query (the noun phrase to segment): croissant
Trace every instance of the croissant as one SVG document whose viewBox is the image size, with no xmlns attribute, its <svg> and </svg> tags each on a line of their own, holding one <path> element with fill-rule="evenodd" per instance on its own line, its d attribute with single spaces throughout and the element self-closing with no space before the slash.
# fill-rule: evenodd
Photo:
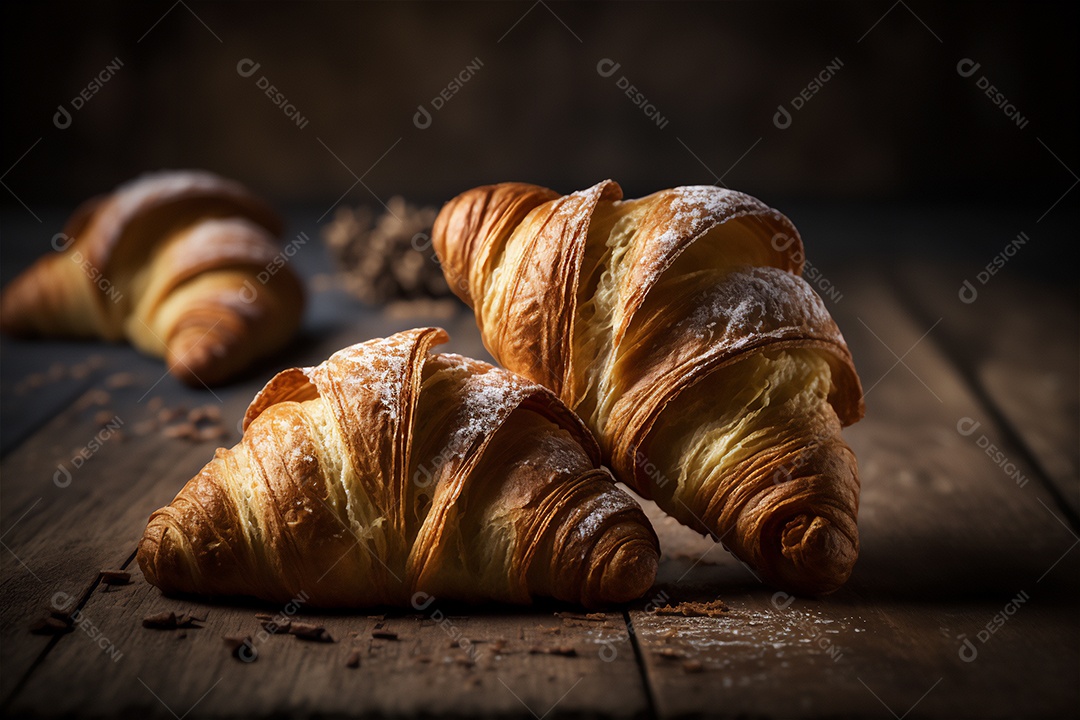
<svg viewBox="0 0 1080 720">
<path fill-rule="evenodd" d="M 8 285 L 0 299 L 0 328 L 20 336 L 99 337 L 114 341 L 126 339 L 148 355 L 165 357 L 172 375 L 191 385 L 211 385 L 225 381 L 261 357 L 279 349 L 292 337 L 300 322 L 303 305 L 303 287 L 285 263 L 276 239 L 282 231 L 282 221 L 270 207 L 239 184 L 207 172 L 151 173 L 119 187 L 111 195 L 90 200 L 77 209 L 53 244 L 59 251 L 43 257 Z"/>
<path fill-rule="evenodd" d="M 788 219 L 748 195 L 715 187 L 679 187 L 625 202 L 619 185 L 610 180 L 567 196 L 531 184 L 507 183 L 471 189 L 450 201 L 437 216 L 432 238 L 450 286 L 473 309 L 486 346 L 501 365 L 553 390 L 596 433 L 614 475 L 683 523 L 718 540 L 770 584 L 799 593 L 825 594 L 844 584 L 858 555 L 857 515 L 859 487 L 855 457 L 841 437 L 841 427 L 863 417 L 861 386 L 845 341 L 819 297 L 801 277 L 803 252 L 800 236 Z"/>
<path fill-rule="evenodd" d="M 525 602 L 539 595 L 594 607 L 639 598 L 654 581 L 659 555 L 657 538 L 640 507 L 599 467 L 600 449 L 584 425 L 548 390 L 502 369 L 457 355 L 430 353 L 429 348 L 448 339 L 444 331 L 428 327 L 344 348 L 316 367 L 289 369 L 275 376 L 255 398 L 246 412 L 242 442 L 217 454 L 171 503 L 153 514 L 138 549 L 138 561 L 147 580 L 166 592 L 252 596 L 282 603 L 303 593 L 309 604 L 326 608 L 409 604 L 418 592 L 453 600 Z"/>
</svg>

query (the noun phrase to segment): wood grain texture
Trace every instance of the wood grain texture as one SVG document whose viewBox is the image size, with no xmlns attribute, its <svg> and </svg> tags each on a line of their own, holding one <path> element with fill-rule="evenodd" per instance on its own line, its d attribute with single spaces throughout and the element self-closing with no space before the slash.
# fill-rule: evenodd
<svg viewBox="0 0 1080 720">
<path fill-rule="evenodd" d="M 137 438 L 134 428 L 155 413 L 148 410 L 149 395 L 141 404 L 138 399 L 156 378 L 150 374 L 138 374 L 139 382 L 126 388 L 109 390 L 107 403 L 72 407 L 62 412 L 6 458 L 0 468 L 5 480 L 0 490 L 3 507 L 4 548 L 3 575 L 0 585 L 0 634 L 5 646 L 2 688 L 6 697 L 47 644 L 48 638 L 28 635 L 30 624 L 53 608 L 52 598 L 57 594 L 81 599 L 96 581 L 100 569 L 120 567 L 131 555 L 150 512 L 170 500 L 182 483 L 202 466 L 215 445 L 165 438 L 158 431 Z M 212 397 L 175 387 L 170 394 L 172 406 L 216 403 Z M 237 396 L 225 401 L 222 412 L 226 418 L 239 417 L 245 404 Z M 115 431 L 94 420 L 97 413 L 109 414 Z M 80 462 L 80 451 L 89 458 Z"/>
<path fill-rule="evenodd" d="M 1080 545 L 1042 480 L 1055 471 L 1001 391 L 976 383 L 957 349 L 975 340 L 955 333 L 976 322 L 993 328 L 1000 307 L 981 296 L 970 317 L 947 318 L 920 340 L 940 312 L 918 310 L 881 275 L 830 273 L 844 299 L 830 305 L 851 346 L 867 391 L 868 418 L 845 432 L 860 461 L 862 554 L 849 586 L 825 600 L 790 598 L 764 588 L 722 548 L 647 506 L 665 553 L 656 587 L 627 613 L 611 612 L 593 619 L 560 607 L 466 609 L 436 602 L 422 612 L 309 615 L 301 606 L 297 617 L 324 625 L 339 642 L 324 645 L 278 634 L 259 640 L 255 612 L 277 613 L 282 608 L 165 599 L 133 569 L 133 584 L 104 590 L 96 582 L 98 570 L 127 563 L 150 512 L 165 503 L 211 457 L 215 445 L 132 433 L 154 395 L 190 407 L 218 401 L 167 378 L 141 399 L 165 368 L 122 347 L 101 349 L 106 363 L 82 380 L 63 380 L 52 391 L 77 397 L 95 389 L 109 389 L 109 403 L 78 409 L 59 399 L 21 431 L 25 438 L 0 462 L 0 531 L 4 544 L 0 583 L 0 687 L 8 714 L 33 716 L 130 714 L 142 717 L 323 716 L 448 714 L 458 716 L 759 716 L 1066 717 L 1080 704 L 1077 595 Z M 225 423 L 238 421 L 249 399 L 278 366 L 316 363 L 341 346 L 419 325 L 443 325 L 453 337 L 449 350 L 488 359 L 467 311 L 439 317 L 377 314 L 334 292 L 314 296 L 303 334 L 284 356 L 219 394 Z M 11 364 L 12 345 L 4 339 L 4 417 L 19 418 L 18 405 L 35 399 L 10 393 L 12 384 L 50 357 L 72 366 L 86 357 L 85 345 L 47 343 Z M 54 483 L 54 472 L 99 431 L 95 415 L 105 409 L 122 418 L 126 439 L 108 438 L 64 488 Z M 46 612 L 58 591 L 75 600 L 86 623 L 58 639 L 29 634 L 28 625 Z M 143 629 L 141 619 L 152 612 L 193 609 L 208 612 L 205 628 L 180 632 Z M 731 609 L 719 618 L 657 616 L 649 606 L 720 597 Z M 1038 401 L 1029 413 L 1052 452 L 1067 454 L 1056 411 Z M 992 364 L 999 353 L 1020 370 L 1045 367 L 1035 353 L 1013 355 L 991 343 L 970 356 Z M 256 636 L 257 662 L 244 664 L 230 656 L 221 635 Z M 978 444 L 985 434 L 1030 481 L 1020 487 Z M 1023 312 L 1002 326 L 1038 347 L 1038 334 L 1023 335 Z M 120 389 L 105 388 L 110 375 L 131 371 L 137 382 Z M 982 423 L 970 436 L 956 430 L 966 416 Z M 961 657 L 963 634 L 977 653 L 970 663 Z M 373 630 L 397 633 L 398 640 L 373 638 Z M 1024 406 L 1029 390 L 1009 396 Z M 355 649 L 361 665 L 345 667 Z"/>
<path fill-rule="evenodd" d="M 942 318 L 938 340 L 1006 427 L 1008 438 L 994 438 L 994 442 L 1008 441 L 1018 443 L 1051 482 L 1072 515 L 1073 530 L 1080 530 L 1080 356 L 1080 312 L 1075 291 L 1020 279 L 1006 269 L 980 283 L 977 274 L 959 266 L 913 262 L 906 265 L 897 282 L 902 297 L 922 319 Z M 975 296 L 962 285 L 965 279 L 975 288 Z"/>
<path fill-rule="evenodd" d="M 1022 488 L 989 463 L 973 437 L 956 431 L 960 418 L 987 415 L 930 332 L 901 307 L 883 277 L 836 277 L 845 294 L 843 304 L 832 308 L 850 344 L 866 388 L 867 418 L 845 432 L 859 459 L 863 489 L 860 519 L 862 554 L 848 586 L 824 600 L 794 598 L 764 590 L 724 550 L 663 518 L 655 517 L 665 555 L 657 590 L 673 600 L 724 599 L 732 609 L 722 617 L 687 619 L 658 616 L 642 607 L 630 612 L 661 718 L 702 711 L 725 715 L 785 717 L 905 715 L 914 706 L 923 717 L 1055 717 L 1067 714 L 1080 700 L 1074 679 L 1080 667 L 1075 638 L 1080 629 L 1075 600 L 1080 553 L 1049 492 L 1034 481 Z M 968 663 L 961 655 L 963 635 L 973 641 L 977 655 Z M 982 432 L 995 433 L 993 419 L 985 419 Z M 979 640 L 989 622 L 996 631 Z M 1009 612 L 999 628 L 994 617 Z M 1016 457 L 1025 472 L 1036 473 Z"/>
<path fill-rule="evenodd" d="M 447 715 L 458 717 L 543 716 L 556 706 L 561 713 L 628 718 L 645 714 L 645 697 L 621 612 L 590 620 L 557 617 L 552 611 L 502 609 L 465 615 L 462 608 L 433 602 L 418 613 L 310 615 L 302 608 L 287 617 L 324 625 L 336 643 L 309 642 L 283 633 L 261 635 L 255 612 L 283 614 L 286 608 L 261 605 L 226 606 L 165 598 L 135 570 L 133 585 L 93 594 L 82 612 L 123 655 L 116 660 L 78 632 L 57 645 L 20 692 L 9 711 L 26 716 L 47 707 L 49 714 L 107 715 L 115 713 L 140 717 L 198 716 L 203 717 L 312 716 L 386 716 Z M 166 610 L 206 612 L 205 627 L 185 632 L 146 629 L 139 625 L 146 615 Z M 221 637 L 229 635 L 251 636 L 258 658 L 249 664 L 232 657 Z M 358 653 L 359 668 L 346 667 L 352 652 Z M 373 636 L 374 631 L 396 634 L 396 640 Z M 610 661 L 599 650 L 610 647 L 614 656 Z M 57 697 L 57 683 L 64 683 L 65 692 Z"/>
<path fill-rule="evenodd" d="M 495 608 L 489 613 L 467 616 L 462 609 L 435 603 L 421 612 L 379 620 L 365 616 L 329 615 L 304 618 L 325 625 L 339 643 L 308 643 L 287 635 L 273 635 L 256 644 L 260 659 L 248 665 L 232 658 L 221 636 L 259 634 L 255 611 L 279 612 L 264 605 L 207 605 L 166 599 L 144 580 L 132 562 L 133 584 L 109 588 L 96 584 L 98 569 L 128 564 L 150 511 L 165 504 L 213 454 L 214 443 L 193 444 L 154 432 L 134 439 L 109 438 L 63 489 L 52 482 L 60 447 L 84 445 L 96 432 L 93 417 L 104 405 L 66 409 L 4 460 L 3 474 L 24 480 L 4 485 L 4 528 L 16 528 L 4 540 L 27 565 L 22 571 L 9 553 L 0 590 L 5 651 L 3 669 L 6 711 L 20 715 L 128 715 L 170 717 L 198 707 L 193 716 L 231 717 L 279 713 L 408 716 L 449 712 L 461 716 L 543 716 L 553 708 L 577 714 L 633 718 L 647 713 L 647 701 L 623 616 L 618 611 L 597 619 L 555 616 L 555 607 L 536 610 Z M 460 310 L 443 317 L 386 316 L 363 311 L 346 298 L 332 294 L 317 301 L 313 325 L 329 324 L 319 342 L 298 344 L 287 363 L 313 364 L 346 344 L 426 323 L 446 326 L 454 338 L 447 349 L 485 358 L 470 316 Z M 132 428 L 147 417 L 146 402 L 156 394 L 167 394 L 170 406 L 217 403 L 209 393 L 185 389 L 168 376 L 148 394 L 157 365 L 148 359 L 129 388 L 109 391 L 108 410 L 125 419 L 121 428 Z M 30 623 L 50 611 L 56 596 L 78 608 L 82 620 L 72 633 L 53 639 L 28 634 Z M 142 618 L 164 609 L 209 611 L 205 628 L 166 632 L 141 628 Z M 217 390 L 226 424 L 233 427 L 264 378 L 254 377 L 240 385 Z M 399 634 L 397 642 L 370 637 L 375 628 Z M 345 667 L 352 650 L 360 652 L 360 668 Z M 402 681 L 423 674 L 424 683 Z M 105 389 L 102 378 L 91 391 Z"/>
</svg>

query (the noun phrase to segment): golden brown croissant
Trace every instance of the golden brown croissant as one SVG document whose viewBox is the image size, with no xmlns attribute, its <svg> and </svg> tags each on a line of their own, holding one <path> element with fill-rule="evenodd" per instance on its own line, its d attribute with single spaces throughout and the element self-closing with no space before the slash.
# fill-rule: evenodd
<svg viewBox="0 0 1080 720">
<path fill-rule="evenodd" d="M 659 553 L 656 536 L 640 508 L 599 465 L 600 450 L 588 430 L 550 391 L 502 369 L 457 355 L 428 353 L 432 345 L 448 340 L 444 331 L 430 327 L 347 347 L 316 367 L 287 369 L 271 380 L 248 407 L 242 442 L 217 454 L 171 503 L 153 514 L 139 546 L 138 561 L 146 578 L 164 591 L 222 595 L 248 595 L 282 603 L 303 593 L 310 605 L 328 607 L 407 605 L 418 591 L 446 599 L 524 602 L 537 595 L 594 606 L 640 597 L 654 581 Z"/>
<path fill-rule="evenodd" d="M 282 230 L 281 220 L 271 208 L 239 184 L 205 172 L 163 172 L 143 176 L 118 188 L 111 195 L 89 201 L 76 211 L 53 243 L 58 251 L 42 258 L 5 288 L 0 303 L 0 326 L 12 334 L 127 339 L 144 353 L 166 358 L 171 373 L 191 385 L 220 383 L 287 342 L 299 326 L 303 304 L 303 287 L 283 261 L 276 238 Z"/>
<path fill-rule="evenodd" d="M 857 421 L 863 415 L 862 390 L 845 341 L 817 294 L 801 277 L 804 251 L 797 231 L 785 217 L 745 194 L 713 187 L 680 187 L 626 202 L 617 183 L 609 181 L 567 196 L 536 186 L 509 182 L 464 192 L 445 206 L 436 220 L 432 239 L 452 289 L 473 308 L 487 348 L 502 365 L 552 389 L 595 430 L 615 475 L 685 524 L 711 534 L 772 584 L 798 592 L 818 594 L 836 590 L 848 577 L 859 551 L 856 521 L 859 487 L 855 457 L 841 437 L 841 426 Z"/>
</svg>

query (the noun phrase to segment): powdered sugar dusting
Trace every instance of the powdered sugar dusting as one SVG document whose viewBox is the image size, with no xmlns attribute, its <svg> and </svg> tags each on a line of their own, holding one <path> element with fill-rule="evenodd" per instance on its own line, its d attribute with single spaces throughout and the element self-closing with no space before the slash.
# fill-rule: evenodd
<svg viewBox="0 0 1080 720">
<path fill-rule="evenodd" d="M 752 267 L 732 272 L 713 286 L 684 320 L 680 321 L 680 334 L 691 334 L 700 339 L 723 337 L 729 345 L 734 338 L 773 333 L 783 328 L 811 326 L 815 328 L 828 327 L 832 324 L 822 301 L 801 278 L 785 271 L 764 267 Z"/>
<path fill-rule="evenodd" d="M 541 391 L 540 386 L 517 375 L 492 366 L 488 363 L 454 354 L 441 354 L 441 358 L 451 361 L 451 365 L 460 368 L 469 375 L 462 390 L 461 401 L 453 432 L 447 444 L 448 451 L 454 456 L 464 456 L 477 439 L 491 433 L 504 423 L 511 413 L 530 396 Z"/>
<path fill-rule="evenodd" d="M 612 487 L 609 492 L 604 492 L 592 498 L 590 511 L 578 523 L 575 529 L 576 535 L 583 540 L 596 539 L 604 523 L 615 514 L 634 507 L 634 503 L 628 496 Z"/>
<path fill-rule="evenodd" d="M 681 186 L 665 192 L 664 196 L 671 199 L 666 207 L 662 204 L 652 211 L 664 213 L 664 232 L 646 238 L 650 254 L 659 258 L 668 256 L 687 240 L 703 234 L 712 227 L 733 217 L 751 212 L 766 212 L 770 209 L 757 199 L 740 192 L 714 186 Z M 664 263 L 656 263 L 648 277 L 649 285 L 653 282 L 658 271 L 662 271 Z"/>
<path fill-rule="evenodd" d="M 333 381 L 350 397 L 372 396 L 390 421 L 398 420 L 400 404 L 411 355 L 412 343 L 404 343 L 399 339 L 390 338 L 371 341 L 342 350 L 332 356 L 328 364 L 338 369 L 333 376 Z"/>
</svg>

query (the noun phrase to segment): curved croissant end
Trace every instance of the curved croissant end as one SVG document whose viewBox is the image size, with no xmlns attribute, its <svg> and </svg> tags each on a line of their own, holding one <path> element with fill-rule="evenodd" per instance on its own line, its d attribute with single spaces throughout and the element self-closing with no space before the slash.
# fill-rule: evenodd
<svg viewBox="0 0 1080 720">
<path fill-rule="evenodd" d="M 823 303 L 801 276 L 804 256 L 800 235 L 787 218 L 748 195 L 715 187 L 679 187 L 629 201 L 611 180 L 563 197 L 543 188 L 512 183 L 468 190 L 444 206 L 432 237 L 448 277 L 465 279 L 450 285 L 474 308 L 485 345 L 504 366 L 552 389 L 587 422 L 600 440 L 615 475 L 686 524 L 719 539 L 771 584 L 809 594 L 833 591 L 846 580 L 857 557 L 858 482 L 854 456 L 841 438 L 840 429 L 863 415 L 862 391 L 846 343 Z"/>
<path fill-rule="evenodd" d="M 302 595 L 312 606 L 345 607 L 409 604 L 420 593 L 455 600 L 525 602 L 538 595 L 595 606 L 639 598 L 653 584 L 659 555 L 656 537 L 641 510 L 599 466 L 600 450 L 583 425 L 548 391 L 506 371 L 456 355 L 430 353 L 430 347 L 447 339 L 444 331 L 428 327 L 345 348 L 317 367 L 285 370 L 268 383 L 248 408 L 242 442 L 222 451 L 165 507 L 152 514 L 137 555 L 146 579 L 166 592 L 253 596 L 280 602 Z"/>
<path fill-rule="evenodd" d="M 165 357 L 173 375 L 194 386 L 221 383 L 284 345 L 299 326 L 303 307 L 303 289 L 297 277 L 280 260 L 278 242 L 282 222 L 268 206 L 237 183 L 203 172 L 164 172 L 144 176 L 117 189 L 112 195 L 85 203 L 74 214 L 58 238 L 58 252 L 42 258 L 3 290 L 0 324 L 5 331 L 18 335 L 97 336 L 112 340 L 127 339 L 145 353 Z"/>
<path fill-rule="evenodd" d="M 58 334 L 70 337 L 87 337 L 105 334 L 105 329 L 92 304 L 86 302 L 86 285 L 88 281 L 79 263 L 67 255 L 51 255 L 43 258 L 29 271 L 18 276 L 5 287 L 0 297 L 0 329 L 14 336 L 37 337 Z"/>
</svg>

